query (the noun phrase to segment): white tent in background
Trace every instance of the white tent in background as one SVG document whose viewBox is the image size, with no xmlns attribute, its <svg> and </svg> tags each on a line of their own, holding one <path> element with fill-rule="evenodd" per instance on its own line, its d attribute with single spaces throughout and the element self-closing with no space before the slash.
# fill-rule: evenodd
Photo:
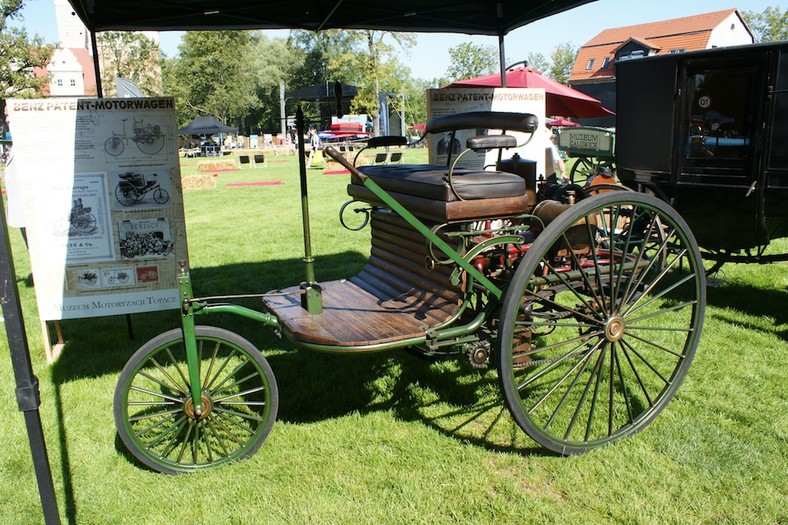
<svg viewBox="0 0 788 525">
<path fill-rule="evenodd" d="M 136 84 L 129 80 L 121 77 L 115 77 L 115 85 L 118 97 L 123 98 L 134 98 L 143 97 L 142 91 Z"/>
</svg>

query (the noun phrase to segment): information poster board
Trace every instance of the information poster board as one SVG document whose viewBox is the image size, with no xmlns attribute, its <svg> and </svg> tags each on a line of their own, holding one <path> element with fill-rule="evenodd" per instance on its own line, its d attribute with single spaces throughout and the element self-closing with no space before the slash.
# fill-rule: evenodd
<svg viewBox="0 0 788 525">
<path fill-rule="evenodd" d="M 546 97 L 544 89 L 520 88 L 501 88 L 480 87 L 476 88 L 448 88 L 427 90 L 427 110 L 429 118 L 471 111 L 493 111 L 527 113 L 536 115 L 540 123 L 532 140 L 526 146 L 504 150 L 502 158 L 506 160 L 516 153 L 523 159 L 537 161 L 537 174 L 544 174 L 545 158 L 545 148 L 549 146 L 545 124 L 545 105 Z M 477 135 L 487 134 L 490 130 L 458 130 L 452 143 L 449 133 L 428 135 L 429 160 L 431 164 L 445 165 L 450 150 L 453 156 L 464 150 L 467 138 Z M 473 169 L 482 169 L 486 166 L 495 165 L 498 157 L 498 149 L 485 152 L 467 152 L 459 160 L 458 167 Z M 527 135 L 510 132 L 506 133 L 517 137 L 518 145 L 526 141 Z"/>
<path fill-rule="evenodd" d="M 177 277 L 178 260 L 188 258 L 177 144 L 177 128 L 173 98 L 125 98 L 121 99 L 55 98 L 49 99 L 13 99 L 8 101 L 10 127 L 14 136 L 13 154 L 22 192 L 8 197 L 24 199 L 24 213 L 39 314 L 42 321 L 126 314 L 177 308 L 179 304 Z"/>
</svg>

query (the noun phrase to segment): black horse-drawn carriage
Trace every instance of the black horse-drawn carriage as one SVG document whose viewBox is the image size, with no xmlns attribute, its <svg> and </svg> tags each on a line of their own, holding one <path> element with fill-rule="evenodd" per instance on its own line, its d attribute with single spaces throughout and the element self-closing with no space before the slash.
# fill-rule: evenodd
<svg viewBox="0 0 788 525">
<path fill-rule="evenodd" d="M 688 53 L 669 54 L 618 63 L 616 67 L 617 85 L 617 143 L 616 160 L 619 178 L 627 184 L 652 192 L 670 204 L 682 214 L 704 251 L 704 257 L 719 262 L 768 262 L 788 259 L 788 254 L 767 253 L 766 249 L 771 240 L 788 236 L 788 43 L 741 46 Z"/>
</svg>

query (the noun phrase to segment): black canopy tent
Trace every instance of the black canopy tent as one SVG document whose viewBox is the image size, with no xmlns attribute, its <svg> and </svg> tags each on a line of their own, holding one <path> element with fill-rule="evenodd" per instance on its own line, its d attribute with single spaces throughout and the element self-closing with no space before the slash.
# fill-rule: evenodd
<svg viewBox="0 0 788 525">
<path fill-rule="evenodd" d="M 237 128 L 236 128 L 223 124 L 214 117 L 210 116 L 199 116 L 187 125 L 178 129 L 178 133 L 184 135 L 211 135 L 221 133 L 233 133 L 237 132 Z"/>
<path fill-rule="evenodd" d="M 90 31 L 93 48 L 97 48 L 95 33 L 105 31 L 260 29 L 302 29 L 315 31 L 334 28 L 416 32 L 446 32 L 498 36 L 501 76 L 505 79 L 505 58 L 503 38 L 508 32 L 529 23 L 593 1 L 589 0 L 400 0 L 396 2 L 375 0 L 190 0 L 69 0 L 76 14 Z M 6 301 L 1 303 L 9 339 L 9 349 L 14 369 L 19 409 L 24 413 L 46 524 L 60 523 L 39 413 L 38 381 L 32 370 L 17 294 L 13 288 L 6 287 Z M 4 217 L 0 217 L 0 274 L 13 277 L 14 269 Z M 309 243 L 308 211 L 306 207 L 306 172 L 303 153 L 300 157 L 306 261 L 312 258 Z M 313 284 L 314 275 L 307 266 L 307 284 Z M 98 53 L 94 53 L 94 67 L 99 80 Z M 96 89 L 100 97 L 102 92 L 100 82 Z M 300 127 L 303 132 L 303 115 L 300 115 Z"/>
<path fill-rule="evenodd" d="M 532 22 L 587 3 L 593 0 L 400 0 L 396 2 L 372 0 L 172 0 L 165 2 L 154 0 L 69 0 L 76 13 L 91 31 L 123 30 L 194 30 L 229 29 L 302 29 L 315 31 L 335 28 L 419 32 L 445 32 L 503 36 L 511 30 Z"/>
<path fill-rule="evenodd" d="M 503 38 L 510 31 L 535 21 L 593 1 L 589 0 L 400 0 L 396 2 L 376 0 L 172 0 L 165 2 L 154 0 L 69 0 L 75 11 L 95 38 L 95 32 L 111 30 L 161 30 L 272 29 L 300 29 L 317 31 L 327 29 L 363 29 L 412 32 L 445 32 L 497 36 L 499 44 L 500 72 L 505 83 L 505 58 Z"/>
<path fill-rule="evenodd" d="M 317 84 L 300 88 L 284 94 L 287 100 L 308 101 L 317 101 L 336 100 L 335 84 L 331 82 L 327 82 L 322 84 Z M 359 89 L 355 86 L 344 84 L 340 86 L 342 90 L 341 99 L 351 99 L 355 97 Z"/>
</svg>

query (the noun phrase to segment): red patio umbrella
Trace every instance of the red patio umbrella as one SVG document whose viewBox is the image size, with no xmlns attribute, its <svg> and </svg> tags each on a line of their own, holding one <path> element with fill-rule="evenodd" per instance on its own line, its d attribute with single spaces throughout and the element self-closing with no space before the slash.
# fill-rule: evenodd
<svg viewBox="0 0 788 525">
<path fill-rule="evenodd" d="M 555 127 L 573 127 L 580 126 L 580 123 L 569 120 L 562 117 L 559 117 L 554 119 L 546 121 L 548 126 Z"/>
<path fill-rule="evenodd" d="M 546 114 L 550 115 L 580 118 L 599 117 L 613 115 L 615 113 L 603 107 L 600 101 L 581 92 L 543 76 L 537 71 L 526 66 L 517 66 L 506 70 L 506 87 L 531 88 L 544 88 L 546 93 Z M 497 73 L 470 79 L 455 82 L 445 87 L 450 88 L 481 86 L 501 87 L 501 73 Z"/>
</svg>

